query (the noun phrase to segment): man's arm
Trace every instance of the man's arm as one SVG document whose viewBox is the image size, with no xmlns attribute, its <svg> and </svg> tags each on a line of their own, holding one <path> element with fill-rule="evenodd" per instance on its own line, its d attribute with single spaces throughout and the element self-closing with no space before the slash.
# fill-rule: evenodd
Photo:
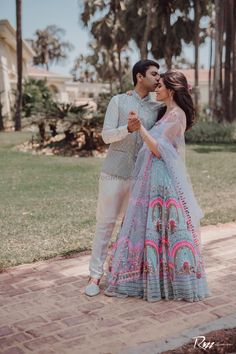
<svg viewBox="0 0 236 354">
<path fill-rule="evenodd" d="M 119 109 L 118 106 L 118 96 L 114 96 L 110 101 L 108 105 L 106 113 L 102 131 L 102 137 L 105 143 L 108 144 L 115 142 L 117 142 L 122 140 L 130 134 L 127 128 L 127 123 L 126 125 L 118 126 Z"/>
</svg>

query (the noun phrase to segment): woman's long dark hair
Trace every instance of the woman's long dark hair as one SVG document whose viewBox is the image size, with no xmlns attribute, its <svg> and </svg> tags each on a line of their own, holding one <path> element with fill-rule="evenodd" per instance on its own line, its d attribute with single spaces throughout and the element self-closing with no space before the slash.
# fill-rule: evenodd
<svg viewBox="0 0 236 354">
<path fill-rule="evenodd" d="M 190 94 L 187 80 L 184 74 L 179 71 L 171 70 L 161 74 L 160 76 L 163 80 L 163 82 L 167 89 L 173 90 L 173 99 L 180 108 L 185 112 L 186 116 L 186 131 L 193 125 L 195 117 L 195 111 L 192 98 Z M 158 116 L 158 120 L 164 113 L 164 108 L 161 108 L 160 112 Z"/>
</svg>

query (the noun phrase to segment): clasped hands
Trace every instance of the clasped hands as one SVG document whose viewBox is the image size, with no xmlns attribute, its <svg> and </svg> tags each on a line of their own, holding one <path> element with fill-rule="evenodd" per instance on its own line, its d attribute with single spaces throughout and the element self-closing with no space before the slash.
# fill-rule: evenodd
<svg viewBox="0 0 236 354">
<path fill-rule="evenodd" d="M 155 140 L 152 138 L 148 138 L 148 134 L 147 131 L 145 134 L 145 130 L 142 125 L 137 115 L 134 111 L 130 111 L 128 117 L 128 131 L 131 133 L 135 131 L 139 131 L 140 130 L 141 135 L 143 139 L 147 144 L 149 148 L 158 159 L 162 158 L 160 153 L 157 149 Z M 147 140 L 149 141 L 145 140 L 145 137 L 149 139 Z"/>
<path fill-rule="evenodd" d="M 141 122 L 138 117 L 136 113 L 134 111 L 130 111 L 128 117 L 128 131 L 132 133 L 132 132 L 140 130 L 141 126 Z"/>
</svg>

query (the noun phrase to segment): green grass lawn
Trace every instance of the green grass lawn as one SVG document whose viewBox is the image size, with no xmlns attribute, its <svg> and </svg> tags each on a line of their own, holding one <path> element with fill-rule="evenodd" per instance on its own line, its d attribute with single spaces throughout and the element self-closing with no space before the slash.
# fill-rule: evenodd
<svg viewBox="0 0 236 354">
<path fill-rule="evenodd" d="M 103 160 L 98 158 L 85 158 L 46 156 L 34 156 L 28 153 L 22 153 L 15 150 L 14 146 L 24 141 L 30 137 L 29 133 L 0 133 L 0 168 L 1 172 L 0 187 L 0 268 L 2 268 L 68 253 L 72 251 L 79 251 L 90 249 L 95 227 L 95 217 L 99 171 Z M 205 213 L 205 217 L 202 223 L 204 225 L 222 222 L 235 221 L 236 217 L 236 196 L 236 147 L 232 145 L 192 145 L 187 148 L 187 160 L 189 171 L 197 197 Z"/>
</svg>

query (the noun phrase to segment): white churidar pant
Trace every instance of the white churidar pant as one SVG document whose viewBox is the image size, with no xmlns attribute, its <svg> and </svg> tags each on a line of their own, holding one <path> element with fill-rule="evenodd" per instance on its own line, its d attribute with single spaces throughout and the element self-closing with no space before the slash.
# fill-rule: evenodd
<svg viewBox="0 0 236 354">
<path fill-rule="evenodd" d="M 97 208 L 96 217 L 96 225 L 95 236 L 93 241 L 92 252 L 89 267 L 91 277 L 98 279 L 102 277 L 104 271 L 103 268 L 108 252 L 108 245 L 117 221 L 121 222 L 128 204 L 131 183 L 131 179 L 125 179 L 109 175 L 102 172 L 100 176 Z"/>
</svg>

